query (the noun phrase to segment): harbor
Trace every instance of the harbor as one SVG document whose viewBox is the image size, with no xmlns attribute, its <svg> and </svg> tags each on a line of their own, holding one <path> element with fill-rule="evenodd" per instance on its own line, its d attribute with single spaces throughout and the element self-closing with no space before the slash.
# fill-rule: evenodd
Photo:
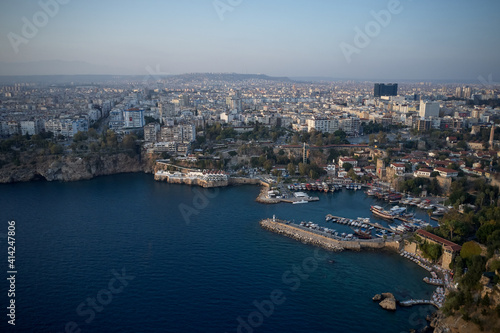
<svg viewBox="0 0 500 333">
<path fill-rule="evenodd" d="M 289 221 L 277 219 L 273 215 L 273 219 L 265 219 L 260 221 L 261 227 L 267 230 L 298 240 L 304 243 L 315 245 L 330 250 L 336 251 L 349 250 L 378 249 L 389 248 L 395 250 L 399 250 L 401 242 L 400 236 L 390 240 L 386 240 L 381 238 L 371 239 L 363 239 L 355 237 L 354 234 L 344 234 L 346 235 L 332 233 L 330 229 L 321 227 L 311 222 L 303 222 L 296 224 Z"/>
</svg>

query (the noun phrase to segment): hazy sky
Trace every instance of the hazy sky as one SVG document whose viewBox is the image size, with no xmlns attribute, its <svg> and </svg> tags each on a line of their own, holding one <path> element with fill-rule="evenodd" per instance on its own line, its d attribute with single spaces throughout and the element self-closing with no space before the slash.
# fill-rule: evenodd
<svg viewBox="0 0 500 333">
<path fill-rule="evenodd" d="M 387 0 L 176 0 L 159 1 L 147 0 L 59 0 L 68 3 L 59 5 L 58 12 L 52 16 L 44 14 L 40 3 L 51 3 L 58 0 L 26 1 L 2 0 L 0 4 L 0 62 L 6 63 L 56 60 L 86 62 L 93 65 L 92 70 L 103 74 L 113 73 L 147 75 L 151 70 L 171 74 L 194 72 L 221 72 L 260 73 L 278 76 L 326 76 L 340 78 L 373 79 L 471 79 L 492 74 L 497 82 L 500 71 L 500 0 L 403 0 L 399 1 Z M 391 18 L 383 17 L 382 24 L 378 23 L 370 12 L 388 11 L 389 6 L 392 11 Z M 368 40 L 361 38 L 355 41 L 356 27 L 364 32 L 368 27 Z M 75 63 L 73 73 L 85 72 L 85 64 Z M 37 32 L 22 27 L 34 23 L 39 25 Z"/>
</svg>

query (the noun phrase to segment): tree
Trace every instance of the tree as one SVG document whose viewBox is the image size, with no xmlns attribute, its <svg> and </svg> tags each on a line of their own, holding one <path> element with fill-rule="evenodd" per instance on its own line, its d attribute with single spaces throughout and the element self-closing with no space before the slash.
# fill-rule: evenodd
<svg viewBox="0 0 500 333">
<path fill-rule="evenodd" d="M 379 143 L 379 144 L 383 144 L 387 143 L 387 134 L 384 132 L 380 131 L 377 135 L 377 139 Z"/>
<path fill-rule="evenodd" d="M 301 163 L 300 162 L 298 166 L 299 168 L 299 172 L 301 176 L 304 176 L 308 174 L 308 172 L 309 168 L 307 164 Z"/>
<path fill-rule="evenodd" d="M 420 245 L 420 249 L 421 249 L 424 256 L 435 261 L 438 260 L 441 255 L 442 251 L 442 249 L 441 245 L 433 243 L 430 243 L 426 241 L 424 243 Z"/>
<path fill-rule="evenodd" d="M 61 145 L 57 144 L 51 143 L 49 147 L 51 153 L 54 154 L 61 154 L 63 151 L 63 147 Z"/>
<path fill-rule="evenodd" d="M 74 134 L 73 139 L 74 142 L 79 142 L 84 141 L 88 139 L 88 137 L 87 133 L 79 131 L 78 132 Z"/>
<path fill-rule="evenodd" d="M 127 134 L 123 139 L 122 144 L 123 148 L 130 150 L 135 150 L 136 146 L 135 142 L 137 139 L 137 137 L 135 135 L 131 134 Z"/>
<path fill-rule="evenodd" d="M 287 168 L 289 175 L 293 176 L 294 174 L 295 176 L 295 172 L 296 168 L 294 164 L 293 163 L 289 163 L 287 166 Z"/>
<path fill-rule="evenodd" d="M 450 235 L 449 239 L 452 240 L 453 238 L 453 234 L 457 227 L 459 223 L 457 220 L 447 220 L 443 219 L 442 224 L 450 233 Z"/>
<path fill-rule="evenodd" d="M 459 148 L 465 150 L 467 149 L 467 143 L 464 141 L 462 140 L 457 143 L 457 148 Z"/>
<path fill-rule="evenodd" d="M 115 132 L 111 130 L 107 130 L 105 137 L 106 144 L 108 148 L 115 148 L 118 146 L 118 142 L 117 137 Z"/>
<path fill-rule="evenodd" d="M 98 134 L 96 130 L 93 128 L 89 128 L 88 132 L 87 133 L 89 138 L 96 139 L 98 138 Z"/>
<path fill-rule="evenodd" d="M 439 195 L 441 193 L 441 189 L 439 183 L 436 178 L 433 178 L 430 183 L 428 187 L 429 188 L 429 192 L 435 195 Z"/>
<path fill-rule="evenodd" d="M 353 166 L 351 163 L 346 162 L 345 164 L 344 162 L 342 167 L 346 170 L 345 171 L 349 172 L 349 170 L 351 170 Z"/>
<path fill-rule="evenodd" d="M 375 144 L 376 137 L 375 134 L 370 134 L 369 137 L 369 144 L 370 146 L 374 146 Z"/>
<path fill-rule="evenodd" d="M 266 160 L 263 165 L 264 169 L 269 173 L 270 172 L 272 168 L 274 163 L 273 162 L 272 160 Z"/>
<path fill-rule="evenodd" d="M 460 256 L 465 259 L 467 259 L 481 254 L 481 248 L 477 243 L 473 241 L 469 241 L 469 242 L 464 243 L 460 252 Z"/>
</svg>

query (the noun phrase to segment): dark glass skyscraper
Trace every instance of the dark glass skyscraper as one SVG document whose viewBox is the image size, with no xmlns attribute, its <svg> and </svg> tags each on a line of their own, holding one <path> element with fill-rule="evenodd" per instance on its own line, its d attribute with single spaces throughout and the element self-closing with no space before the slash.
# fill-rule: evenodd
<svg viewBox="0 0 500 333">
<path fill-rule="evenodd" d="M 396 83 L 387 84 L 379 83 L 375 83 L 374 86 L 374 97 L 389 96 L 397 96 L 397 92 L 398 84 Z"/>
</svg>

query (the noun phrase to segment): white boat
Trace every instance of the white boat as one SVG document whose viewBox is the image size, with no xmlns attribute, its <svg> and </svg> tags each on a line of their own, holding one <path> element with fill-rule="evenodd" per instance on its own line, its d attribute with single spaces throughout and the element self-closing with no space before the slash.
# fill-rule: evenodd
<svg viewBox="0 0 500 333">
<path fill-rule="evenodd" d="M 299 200 L 301 201 L 295 201 L 291 203 L 293 204 L 301 204 L 308 203 L 308 201 L 304 200 Z"/>
<path fill-rule="evenodd" d="M 390 209 L 390 211 L 393 215 L 394 214 L 398 215 L 404 212 L 405 210 L 406 212 L 406 208 L 404 207 L 395 206 Z"/>
</svg>

